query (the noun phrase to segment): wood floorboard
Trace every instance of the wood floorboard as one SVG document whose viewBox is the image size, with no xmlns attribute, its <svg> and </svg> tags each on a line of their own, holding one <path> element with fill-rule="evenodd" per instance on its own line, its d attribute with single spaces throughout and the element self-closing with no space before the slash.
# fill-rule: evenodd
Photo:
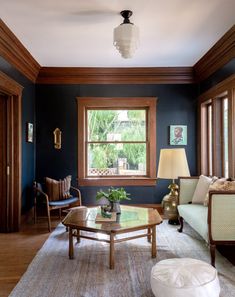
<svg viewBox="0 0 235 297">
<path fill-rule="evenodd" d="M 50 235 L 47 228 L 47 220 L 44 218 L 39 218 L 37 224 L 35 225 L 31 222 L 23 225 L 20 232 L 16 233 L 0 234 L 0 297 L 7 297 L 20 279 L 26 270 L 28 266 L 33 259 L 40 248 Z M 58 224 L 60 219 L 52 218 L 52 224 L 53 230 Z"/>
</svg>

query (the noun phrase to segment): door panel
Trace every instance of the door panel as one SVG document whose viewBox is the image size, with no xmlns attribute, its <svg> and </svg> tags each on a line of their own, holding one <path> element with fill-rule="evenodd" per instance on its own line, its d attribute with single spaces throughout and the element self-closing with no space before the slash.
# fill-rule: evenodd
<svg viewBox="0 0 235 297">
<path fill-rule="evenodd" d="M 0 232 L 4 232 L 8 229 L 7 222 L 8 196 L 7 198 L 8 194 L 7 171 L 7 129 L 7 96 L 1 95 L 0 93 L 0 208 L 2 209 L 0 219 Z"/>
<path fill-rule="evenodd" d="M 0 232 L 14 232 L 19 231 L 20 227 L 21 209 L 21 145 L 21 126 L 22 122 L 21 115 L 21 99 L 23 87 L 4 73 L 0 71 Z"/>
</svg>

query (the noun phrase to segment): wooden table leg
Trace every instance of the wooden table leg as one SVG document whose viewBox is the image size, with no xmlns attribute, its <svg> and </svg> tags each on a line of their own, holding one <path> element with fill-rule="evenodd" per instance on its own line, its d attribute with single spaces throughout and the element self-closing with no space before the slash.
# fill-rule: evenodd
<svg viewBox="0 0 235 297">
<path fill-rule="evenodd" d="M 109 260 L 110 264 L 110 269 L 114 269 L 114 235 L 112 232 L 110 235 L 110 260 L 109 258 L 110 262 Z"/>
<path fill-rule="evenodd" d="M 152 229 L 152 258 L 156 258 L 156 226 L 153 226 Z"/>
<path fill-rule="evenodd" d="M 69 259 L 73 259 L 74 258 L 74 254 L 73 241 L 73 231 L 71 227 L 69 227 Z"/>
<path fill-rule="evenodd" d="M 81 232 L 78 228 L 77 230 L 77 243 L 80 243 L 80 232 Z"/>
<path fill-rule="evenodd" d="M 151 235 L 148 235 L 147 238 L 147 240 L 150 244 L 151 242 Z M 148 228 L 147 231 L 148 234 L 152 233 L 151 232 L 151 228 Z"/>
</svg>

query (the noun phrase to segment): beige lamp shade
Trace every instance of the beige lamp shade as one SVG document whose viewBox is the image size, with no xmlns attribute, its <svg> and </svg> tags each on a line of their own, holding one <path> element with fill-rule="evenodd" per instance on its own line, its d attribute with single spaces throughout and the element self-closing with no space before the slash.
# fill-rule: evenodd
<svg viewBox="0 0 235 297">
<path fill-rule="evenodd" d="M 184 148 L 179 148 L 175 149 L 161 149 L 157 176 L 158 178 L 169 179 L 176 179 L 180 176 L 190 176 L 185 150 Z"/>
</svg>

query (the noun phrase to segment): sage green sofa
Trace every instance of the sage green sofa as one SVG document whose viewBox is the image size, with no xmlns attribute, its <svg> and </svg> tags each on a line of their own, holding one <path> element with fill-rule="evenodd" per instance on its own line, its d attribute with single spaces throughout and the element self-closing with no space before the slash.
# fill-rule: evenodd
<svg viewBox="0 0 235 297">
<path fill-rule="evenodd" d="M 211 260 L 211 264 L 215 267 L 215 251 L 216 245 L 235 244 L 235 192 L 227 191 L 217 191 L 209 192 L 209 202 L 207 207 L 202 204 L 192 204 L 192 198 L 198 182 L 198 177 L 192 177 L 188 178 L 179 178 L 179 186 L 180 186 L 178 210 L 179 214 L 180 226 L 179 232 L 183 232 L 183 222 L 186 221 L 193 229 L 199 233 L 210 246 Z"/>
</svg>

